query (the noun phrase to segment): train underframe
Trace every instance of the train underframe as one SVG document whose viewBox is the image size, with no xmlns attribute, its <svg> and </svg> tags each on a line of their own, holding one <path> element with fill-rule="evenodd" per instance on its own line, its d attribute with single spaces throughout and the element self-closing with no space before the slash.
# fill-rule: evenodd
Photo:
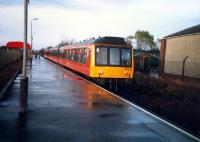
<svg viewBox="0 0 200 142">
<path fill-rule="evenodd" d="M 107 89 L 114 91 L 119 91 L 117 90 L 122 89 L 124 88 L 129 84 L 131 83 L 132 79 L 124 78 L 93 78 L 94 82 L 99 85 Z"/>
</svg>

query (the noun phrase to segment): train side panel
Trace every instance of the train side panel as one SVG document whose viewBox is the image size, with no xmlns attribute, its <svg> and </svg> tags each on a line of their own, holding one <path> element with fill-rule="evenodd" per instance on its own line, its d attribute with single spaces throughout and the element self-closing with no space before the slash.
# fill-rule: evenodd
<svg viewBox="0 0 200 142">
<path fill-rule="evenodd" d="M 57 61 L 57 63 L 69 68 L 73 70 L 81 73 L 87 76 L 89 76 L 90 73 L 88 68 L 89 66 L 89 61 L 87 62 L 86 60 L 86 64 L 82 64 L 82 63 L 75 62 L 61 58 L 59 57 Z"/>
<path fill-rule="evenodd" d="M 73 70 L 81 73 L 87 76 L 90 76 L 90 68 L 89 70 L 90 66 L 90 46 L 86 46 L 82 47 L 78 47 L 79 49 L 84 48 L 88 49 L 87 50 L 86 57 L 86 61 L 85 65 L 84 63 L 81 63 L 73 61 L 63 58 L 60 56 L 45 55 L 45 57 L 59 64 L 69 68 Z M 75 48 L 68 48 L 71 49 L 77 49 Z M 62 48 L 61 50 L 63 50 Z"/>
</svg>

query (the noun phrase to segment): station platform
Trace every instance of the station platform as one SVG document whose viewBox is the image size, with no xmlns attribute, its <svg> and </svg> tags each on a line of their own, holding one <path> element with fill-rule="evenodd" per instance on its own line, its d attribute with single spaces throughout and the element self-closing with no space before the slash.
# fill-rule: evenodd
<svg viewBox="0 0 200 142">
<path fill-rule="evenodd" d="M 18 113 L 20 76 L 18 76 L 8 91 L 6 97 L 0 104 L 0 142 L 66 142 L 70 141 L 81 142 L 157 142 L 195 142 L 199 139 L 195 139 L 183 133 L 171 126 L 156 118 L 142 110 L 121 99 L 85 80 L 73 73 L 43 58 L 38 59 L 33 59 L 32 67 L 28 66 L 29 88 L 28 105 L 29 112 L 25 115 L 19 115 Z"/>
</svg>

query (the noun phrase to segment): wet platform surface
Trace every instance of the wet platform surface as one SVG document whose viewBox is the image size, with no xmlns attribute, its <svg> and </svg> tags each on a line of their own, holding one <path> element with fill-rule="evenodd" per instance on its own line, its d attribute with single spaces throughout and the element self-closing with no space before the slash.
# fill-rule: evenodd
<svg viewBox="0 0 200 142">
<path fill-rule="evenodd" d="M 38 59 L 34 59 L 33 62 L 32 68 L 28 68 L 29 84 L 29 113 L 26 115 L 18 115 L 19 81 L 19 75 L 16 79 L 7 94 L 7 96 L 0 105 L 0 142 L 47 142 L 51 141 L 52 142 L 84 141 L 89 142 L 124 142 L 128 141 L 133 142 L 191 142 L 195 141 L 186 135 L 173 128 L 159 120 L 138 109 L 122 100 L 110 94 L 88 82 L 82 79 L 76 75 L 42 58 Z"/>
</svg>

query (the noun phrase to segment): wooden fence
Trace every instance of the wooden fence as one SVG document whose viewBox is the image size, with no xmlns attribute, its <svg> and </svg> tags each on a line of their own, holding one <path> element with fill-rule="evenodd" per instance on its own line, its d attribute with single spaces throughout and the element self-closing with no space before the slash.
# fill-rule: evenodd
<svg viewBox="0 0 200 142">
<path fill-rule="evenodd" d="M 8 64 L 13 61 L 22 57 L 22 50 L 20 49 L 9 49 L 5 47 L 0 47 L 0 68 Z"/>
</svg>

